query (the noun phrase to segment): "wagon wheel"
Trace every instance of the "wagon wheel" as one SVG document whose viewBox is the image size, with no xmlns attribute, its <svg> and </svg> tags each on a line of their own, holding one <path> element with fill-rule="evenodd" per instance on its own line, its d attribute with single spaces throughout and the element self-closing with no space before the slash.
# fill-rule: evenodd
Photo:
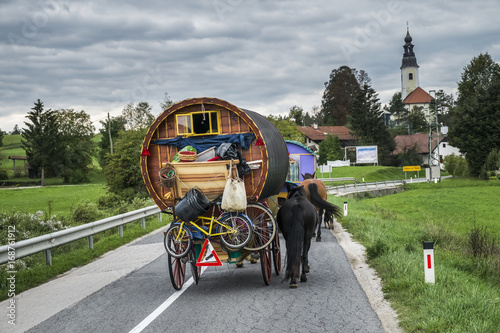
<svg viewBox="0 0 500 333">
<path fill-rule="evenodd" d="M 255 251 L 263 249 L 271 243 L 276 233 L 277 228 L 277 224 L 272 214 L 271 210 L 261 203 L 255 202 L 249 202 L 244 213 L 251 219 L 253 226 L 253 236 L 249 243 L 243 249 L 250 251 Z"/>
<path fill-rule="evenodd" d="M 196 257 L 194 247 L 194 245 L 189 253 L 189 259 L 191 271 L 192 276 L 195 284 L 197 285 L 200 277 L 201 271 L 201 267 L 197 266 L 196 265 Z"/>
<path fill-rule="evenodd" d="M 273 240 L 272 245 L 272 254 L 274 266 L 275 271 L 276 275 L 280 275 L 282 267 L 281 256 L 281 250 L 280 245 L 279 234 L 277 231 Z"/>
<path fill-rule="evenodd" d="M 270 283 L 271 278 L 272 274 L 272 252 L 271 245 L 268 245 L 268 246 L 264 248 L 259 251 L 260 255 L 261 268 L 264 281 L 265 285 L 269 285 Z"/>
<path fill-rule="evenodd" d="M 172 284 L 175 290 L 180 290 L 184 284 L 185 278 L 186 267 L 187 257 L 181 258 L 176 258 L 167 253 L 169 262 L 169 273 Z"/>
</svg>

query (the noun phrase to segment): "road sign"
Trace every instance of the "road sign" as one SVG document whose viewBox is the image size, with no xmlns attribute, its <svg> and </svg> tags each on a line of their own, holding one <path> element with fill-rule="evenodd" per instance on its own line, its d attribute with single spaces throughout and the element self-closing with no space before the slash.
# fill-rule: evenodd
<svg viewBox="0 0 500 333">
<path fill-rule="evenodd" d="M 198 259 L 196 263 L 196 266 L 221 266 L 223 265 L 218 256 L 216 252 L 211 244 L 208 239 L 206 239 Z"/>
<path fill-rule="evenodd" d="M 421 171 L 421 166 L 403 166 L 403 171 Z"/>
</svg>

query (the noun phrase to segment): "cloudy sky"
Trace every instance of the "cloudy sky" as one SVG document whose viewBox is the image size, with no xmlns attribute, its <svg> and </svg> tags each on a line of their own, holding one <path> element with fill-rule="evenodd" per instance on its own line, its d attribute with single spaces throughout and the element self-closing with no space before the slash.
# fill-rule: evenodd
<svg viewBox="0 0 500 333">
<path fill-rule="evenodd" d="M 0 130 L 11 131 L 15 124 L 24 127 L 25 116 L 37 99 L 41 99 L 47 108 L 85 110 L 97 127 L 108 113 L 116 117 L 127 103 L 145 101 L 152 105 L 154 114 L 160 114 L 160 104 L 167 92 L 173 101 L 204 96 L 221 98 L 240 107 L 267 114 L 287 114 L 291 106 L 297 105 L 309 112 L 313 106 L 320 106 L 325 83 L 333 69 L 345 65 L 368 72 L 382 103 L 387 103 L 395 92 L 400 90 L 400 70 L 404 40 L 408 22 L 419 66 L 420 86 L 428 91 L 442 89 L 448 93 L 454 93 L 464 67 L 477 55 L 487 52 L 498 62 L 500 58 L 500 2 L 496 0 L 373 1 L 365 0 L 176 0 L 136 1 L 2 0 L 0 4 L 0 53 L 1 59 L 0 82 Z"/>
</svg>

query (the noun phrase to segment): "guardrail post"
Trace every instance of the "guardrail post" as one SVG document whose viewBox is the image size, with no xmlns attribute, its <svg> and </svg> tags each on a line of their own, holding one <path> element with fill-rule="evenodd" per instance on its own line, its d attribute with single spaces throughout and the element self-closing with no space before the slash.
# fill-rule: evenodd
<svg viewBox="0 0 500 333">
<path fill-rule="evenodd" d="M 356 183 L 354 183 L 354 187 L 356 192 L 357 192 L 357 187 Z"/>
<path fill-rule="evenodd" d="M 47 249 L 45 252 L 46 261 L 47 265 L 52 266 L 52 262 L 51 251 L 50 249 Z"/>
<path fill-rule="evenodd" d="M 122 238 L 123 238 L 123 225 L 119 225 L 121 226 L 118 226 L 119 237 Z"/>
<path fill-rule="evenodd" d="M 90 249 L 94 249 L 93 242 L 93 235 L 89 235 L 91 236 L 88 236 L 88 245 Z"/>
<path fill-rule="evenodd" d="M 367 183 L 365 181 L 365 190 L 368 190 Z"/>
<path fill-rule="evenodd" d="M 158 215 L 158 222 L 161 223 L 162 221 L 162 212 L 159 212 Z"/>
<path fill-rule="evenodd" d="M 144 229 L 145 229 L 145 218 L 143 218 L 145 217 L 141 218 L 141 228 Z"/>
<path fill-rule="evenodd" d="M 337 192 L 336 190 L 338 196 L 339 192 L 339 187 L 337 184 L 336 188 Z"/>
</svg>

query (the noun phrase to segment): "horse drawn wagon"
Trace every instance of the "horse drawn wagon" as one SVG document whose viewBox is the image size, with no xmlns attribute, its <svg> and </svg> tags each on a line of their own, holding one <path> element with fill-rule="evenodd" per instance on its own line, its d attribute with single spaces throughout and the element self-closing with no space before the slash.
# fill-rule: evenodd
<svg viewBox="0 0 500 333">
<path fill-rule="evenodd" d="M 141 163 L 141 172 L 149 194 L 162 211 L 173 215 L 173 219 L 164 237 L 169 260 L 169 273 L 174 288 L 180 289 L 184 283 L 186 266 L 190 266 L 195 283 L 197 283 L 202 266 L 222 265 L 223 260 L 229 263 L 239 263 L 250 254 L 259 254 L 264 281 L 267 286 L 271 280 L 273 261 L 276 274 L 281 272 L 281 257 L 277 227 L 271 206 L 277 202 L 274 198 L 281 190 L 285 182 L 288 170 L 288 152 L 282 136 L 272 123 L 256 112 L 239 108 L 221 99 L 204 97 L 188 99 L 174 104 L 164 111 L 149 128 L 142 146 Z M 244 184 L 244 207 L 234 210 L 221 208 L 221 197 L 230 179 L 241 180 L 239 185 Z"/>
</svg>

